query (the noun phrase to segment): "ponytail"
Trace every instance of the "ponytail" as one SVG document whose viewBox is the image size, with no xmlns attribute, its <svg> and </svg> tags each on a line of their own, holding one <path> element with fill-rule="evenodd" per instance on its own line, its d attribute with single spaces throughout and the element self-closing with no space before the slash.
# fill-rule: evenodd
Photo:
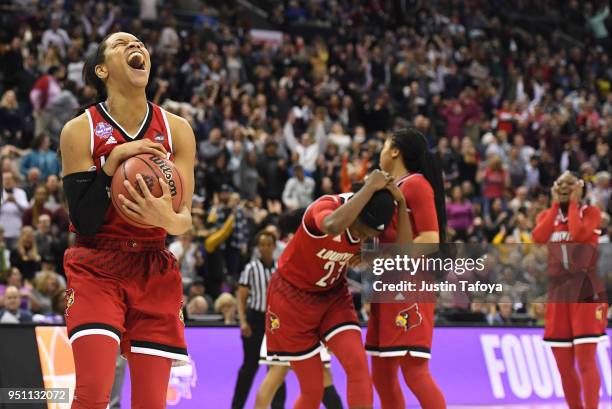
<svg viewBox="0 0 612 409">
<path fill-rule="evenodd" d="M 427 140 L 423 134 L 414 128 L 405 128 L 394 132 L 392 139 L 392 146 L 400 151 L 404 165 L 408 171 L 421 173 L 425 177 L 432 187 L 434 194 L 434 199 L 438 222 L 440 243 L 446 242 L 446 216 L 445 199 L 442 169 L 439 159 L 429 151 Z"/>
<path fill-rule="evenodd" d="M 106 99 L 107 96 L 106 91 L 106 86 L 103 80 L 97 76 L 95 70 L 97 65 L 103 64 L 105 59 L 106 41 L 111 34 L 105 36 L 99 44 L 94 53 L 91 53 L 86 57 L 82 72 L 82 78 L 85 84 L 94 87 L 97 94 L 95 102 L 86 104 L 78 108 L 76 116 L 78 116 L 91 106 L 96 104 Z"/>
</svg>

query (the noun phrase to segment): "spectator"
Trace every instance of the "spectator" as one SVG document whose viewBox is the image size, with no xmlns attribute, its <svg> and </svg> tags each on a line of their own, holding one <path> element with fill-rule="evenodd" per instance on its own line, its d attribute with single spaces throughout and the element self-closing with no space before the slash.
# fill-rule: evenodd
<svg viewBox="0 0 612 409">
<path fill-rule="evenodd" d="M 514 314 L 513 303 L 509 296 L 502 296 L 497 304 L 497 308 L 496 311 L 492 312 L 487 316 L 487 320 L 489 323 L 489 325 L 510 325 L 513 321 L 513 312 Z"/>
<path fill-rule="evenodd" d="M 47 133 L 54 119 L 50 110 L 53 104 L 60 94 L 62 89 L 59 81 L 65 76 L 65 70 L 63 66 L 53 66 L 48 69 L 48 73 L 41 76 L 34 85 L 30 93 L 30 101 L 34 109 L 35 125 L 35 133 L 38 135 Z M 59 141 L 59 134 L 52 135 L 55 140 Z"/>
<path fill-rule="evenodd" d="M 204 297 L 206 301 L 208 306 L 210 307 L 214 305 L 211 297 L 206 293 L 206 289 L 205 287 L 203 278 L 199 276 L 196 276 L 191 284 L 188 288 L 187 297 L 188 302 L 195 298 L 195 297 L 200 296 Z"/>
<path fill-rule="evenodd" d="M 28 169 L 26 179 L 23 184 L 23 187 L 27 196 L 29 202 L 34 198 L 36 189 L 40 184 L 40 170 L 35 167 Z"/>
<path fill-rule="evenodd" d="M 56 212 L 60 208 L 63 206 L 65 198 L 64 197 L 62 186 L 60 185 L 59 178 L 57 175 L 52 174 L 47 177 L 45 185 L 47 192 L 47 200 L 44 205 L 44 209 L 45 208 L 52 212 Z"/>
<path fill-rule="evenodd" d="M 596 146 L 596 152 L 590 157 L 590 161 L 598 172 L 601 171 L 609 171 L 612 167 L 612 160 L 610 157 L 609 143 L 603 139 L 598 139 Z"/>
<path fill-rule="evenodd" d="M 283 203 L 287 209 L 292 210 L 307 207 L 313 200 L 313 194 L 315 186 L 314 180 L 310 177 L 304 175 L 304 170 L 302 166 L 298 165 L 293 167 L 294 176 L 289 179 L 286 184 L 282 195 Z"/>
<path fill-rule="evenodd" d="M 271 200 L 281 200 L 284 185 L 287 179 L 287 166 L 286 161 L 279 156 L 277 151 L 278 145 L 275 141 L 271 140 L 265 143 L 264 153 L 260 158 L 257 164 L 257 170 L 259 174 L 259 179 L 260 193 L 264 201 Z"/>
<path fill-rule="evenodd" d="M 6 143 L 23 147 L 25 143 L 25 136 L 26 129 L 25 118 L 25 114 L 19 105 L 15 91 L 11 89 L 5 91 L 0 100 L 0 122 L 2 125 L 2 134 L 0 135 L 0 139 Z"/>
<path fill-rule="evenodd" d="M 51 217 L 47 214 L 41 214 L 39 217 L 35 234 L 35 240 L 37 248 L 42 260 L 54 259 L 57 251 L 57 243 L 51 233 Z"/>
<path fill-rule="evenodd" d="M 454 186 L 451 192 L 451 201 L 446 205 L 447 223 L 453 240 L 459 240 L 466 241 L 470 233 L 473 226 L 474 216 L 473 207 L 471 203 L 463 197 L 463 193 L 460 186 Z"/>
<path fill-rule="evenodd" d="M 18 288 L 14 286 L 8 286 L 4 295 L 4 304 L 3 308 L 0 308 L 0 323 L 7 324 L 12 323 L 12 324 L 32 322 L 32 314 L 28 311 L 20 308 L 21 296 Z"/>
<path fill-rule="evenodd" d="M 53 308 L 54 298 L 65 290 L 65 286 L 61 285 L 58 274 L 53 271 L 44 271 L 37 275 L 34 281 L 34 288 L 31 295 L 31 306 L 32 312 L 44 315 L 53 312 Z"/>
<path fill-rule="evenodd" d="M 236 324 L 237 304 L 235 297 L 230 294 L 231 293 L 224 292 L 215 300 L 214 307 L 215 312 L 220 313 L 223 317 L 223 321 L 225 325 L 232 325 Z"/>
<path fill-rule="evenodd" d="M 0 225 L 0 274 L 4 272 L 9 270 L 11 266 L 10 261 L 10 249 L 6 247 L 8 246 L 4 238 L 4 228 Z"/>
<path fill-rule="evenodd" d="M 194 316 L 202 315 L 206 314 L 209 310 L 209 306 L 206 300 L 203 296 L 195 296 L 188 302 L 186 310 L 187 310 L 187 319 L 193 319 Z"/>
<path fill-rule="evenodd" d="M 193 283 L 196 276 L 196 254 L 198 250 L 198 246 L 196 242 L 193 241 L 194 236 L 194 232 L 190 230 L 176 238 L 169 246 L 168 250 L 176 257 L 178 261 L 184 287 L 186 288 Z"/>
<path fill-rule="evenodd" d="M 505 207 L 505 201 L 504 196 L 505 190 L 508 185 L 508 177 L 507 173 L 503 168 L 503 164 L 500 156 L 494 155 L 489 158 L 488 164 L 484 170 L 480 171 L 477 179 L 481 181 L 483 185 L 483 212 L 486 217 L 490 215 L 491 202 L 496 199 L 500 199 L 502 202 L 502 207 Z"/>
<path fill-rule="evenodd" d="M 316 119 L 314 126 L 313 135 L 309 132 L 304 132 L 299 141 L 294 134 L 295 113 L 292 110 L 288 115 L 287 121 L 284 128 L 284 133 L 286 144 L 293 153 L 297 154 L 299 163 L 303 167 L 305 171 L 311 173 L 316 169 L 316 161 L 320 152 L 322 152 L 327 140 L 322 121 Z"/>
<path fill-rule="evenodd" d="M 541 327 L 545 326 L 544 325 L 546 304 L 540 300 L 535 300 L 531 303 L 529 311 L 529 315 L 534 325 Z"/>
<path fill-rule="evenodd" d="M 21 230 L 20 236 L 11 255 L 11 265 L 19 269 L 26 280 L 31 280 L 36 272 L 40 270 L 41 257 L 38 251 L 35 239 L 34 230 L 31 226 L 24 226 Z"/>
<path fill-rule="evenodd" d="M 45 208 L 45 204 L 47 201 L 47 193 L 45 185 L 41 185 L 36 188 L 32 204 L 32 206 L 25 210 L 22 216 L 22 226 L 31 226 L 36 227 L 39 222 L 39 218 L 43 215 L 49 216 L 49 220 L 52 216 L 52 212 Z"/>
<path fill-rule="evenodd" d="M 610 14 L 610 10 L 608 5 L 602 5 L 602 9 L 595 11 L 591 2 L 587 2 L 585 5 L 585 13 L 588 23 L 590 29 L 600 45 L 604 47 L 609 45 L 608 36 L 608 30 L 606 26 L 605 21 Z"/>
<path fill-rule="evenodd" d="M 600 209 L 605 210 L 609 208 L 610 204 L 610 198 L 612 191 L 610 184 L 610 172 L 604 171 L 596 173 L 594 185 L 591 191 L 590 190 L 590 195 L 593 199 L 596 205 L 600 207 Z"/>
<path fill-rule="evenodd" d="M 209 161 L 217 156 L 225 149 L 223 144 L 221 130 L 218 128 L 213 128 L 210 132 L 206 141 L 200 143 L 198 150 L 201 156 L 205 161 Z"/>
<path fill-rule="evenodd" d="M 61 26 L 61 17 L 55 15 L 51 16 L 50 27 L 44 31 L 41 44 L 43 52 L 47 52 L 52 47 L 56 48 L 59 52 L 61 57 L 65 56 L 67 48 L 70 46 L 71 42 L 67 32 Z"/>
<path fill-rule="evenodd" d="M 26 193 L 23 189 L 17 187 L 15 179 L 12 173 L 5 171 L 2 174 L 3 188 L 0 200 L 0 224 L 4 229 L 4 238 L 9 249 L 13 248 L 19 236 L 22 225 L 22 215 L 29 206 Z"/>
<path fill-rule="evenodd" d="M 227 206 L 230 213 L 221 216 L 225 218 L 223 224 L 219 226 L 219 216 L 217 207 L 213 207 L 209 214 L 208 223 L 212 225 L 212 230 L 205 241 L 206 259 L 206 269 L 205 284 L 211 297 L 215 298 L 221 294 L 221 288 L 225 278 L 225 243 L 229 238 L 232 233 L 235 221 L 239 203 L 239 197 L 234 196 L 229 199 Z"/>
<path fill-rule="evenodd" d="M 48 135 L 44 134 L 39 134 L 32 142 L 32 150 L 27 155 L 22 158 L 20 169 L 22 175 L 26 176 L 28 172 L 31 168 L 36 168 L 40 170 L 42 179 L 46 180 L 50 175 L 54 175 L 58 176 L 60 172 L 60 164 L 56 152 L 50 150 L 51 146 L 51 141 Z"/>
<path fill-rule="evenodd" d="M 6 271 L 6 280 L 0 277 L 0 305 L 4 304 L 3 303 L 3 298 L 7 288 L 10 286 L 13 286 L 19 289 L 21 297 L 21 301 L 20 308 L 25 310 L 29 310 L 30 302 L 30 297 L 32 288 L 30 284 L 26 282 L 24 283 L 22 276 L 19 270 L 13 267 Z"/>
<path fill-rule="evenodd" d="M 528 196 L 528 190 L 525 186 L 521 186 L 516 189 L 515 197 L 509 202 L 509 209 L 516 213 L 520 210 L 527 211 L 531 208 L 531 202 Z"/>
</svg>

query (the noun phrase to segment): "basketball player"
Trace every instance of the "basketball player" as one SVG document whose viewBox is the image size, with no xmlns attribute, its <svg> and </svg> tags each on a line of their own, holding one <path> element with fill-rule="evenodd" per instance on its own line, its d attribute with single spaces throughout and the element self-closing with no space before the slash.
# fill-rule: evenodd
<svg viewBox="0 0 612 409">
<path fill-rule="evenodd" d="M 255 409 L 268 409 L 278 390 L 282 385 L 290 369 L 290 363 L 287 361 L 282 361 L 278 359 L 268 358 L 267 353 L 265 339 L 261 346 L 260 359 L 259 364 L 268 365 L 269 369 L 257 392 L 256 397 Z M 333 383 L 332 375 L 330 370 L 331 364 L 331 358 L 326 348 L 323 345 L 319 353 L 324 366 L 323 379 L 323 386 L 324 390 L 322 400 L 323 406 L 327 409 L 342 409 L 342 402 Z"/>
<path fill-rule="evenodd" d="M 76 385 L 72 408 L 103 409 L 107 406 L 113 381 L 116 354 L 120 344 L 122 355 L 128 359 L 132 384 L 132 408 L 155 409 L 166 407 L 166 393 L 172 361 L 188 361 L 181 312 L 182 285 L 176 259 L 165 248 L 166 234 L 179 235 L 191 228 L 191 204 L 195 150 L 195 138 L 192 130 L 186 121 L 147 101 L 145 91 L 151 66 L 149 54 L 141 41 L 131 34 L 120 32 L 107 36 L 84 65 L 84 80 L 96 88 L 101 101 L 65 125 L 60 140 L 64 174 L 63 181 L 70 209 L 71 230 L 77 233 L 76 246 L 65 251 L 64 263 L 68 281 L 66 317 L 67 327 L 75 361 Z M 184 202 L 179 213 L 174 212 L 168 185 L 160 179 L 163 196 L 156 198 L 152 196 L 142 178 L 138 176 L 140 194 L 130 186 L 131 198 L 121 197 L 124 210 L 141 223 L 155 226 L 151 228 L 138 228 L 126 223 L 111 204 L 108 191 L 112 177 L 121 162 L 134 155 L 143 153 L 167 157 L 174 161 L 184 180 Z"/>
<path fill-rule="evenodd" d="M 278 272 L 271 279 L 268 291 L 268 304 L 266 320 L 266 335 L 268 356 L 290 362 L 300 384 L 300 394 L 294 406 L 297 409 L 319 408 L 323 395 L 323 365 L 319 355 L 322 340 L 339 360 L 347 375 L 347 399 L 350 408 L 371 408 L 373 404 L 371 381 L 357 317 L 344 275 L 348 263 L 357 258 L 362 240 L 380 235 L 391 221 L 395 208 L 394 199 L 398 204 L 402 220 L 407 221 L 407 216 L 403 196 L 393 184 L 390 176 L 378 170 L 371 173 L 362 188 L 356 194 L 323 196 L 310 205 L 305 213 L 300 226 L 279 259 Z M 398 231 L 398 238 L 407 243 L 411 238 L 409 226 L 406 221 Z"/>
<path fill-rule="evenodd" d="M 604 297 L 598 297 L 598 291 L 589 291 L 594 297 L 586 302 L 577 303 L 565 302 L 554 302 L 546 304 L 544 341 L 551 346 L 561 377 L 565 398 L 570 409 L 597 409 L 599 402 L 600 378 L 596 360 L 597 343 L 606 337 L 607 313 L 608 305 Z M 586 275 L 573 274 L 578 270 L 596 273 L 596 257 L 588 257 L 587 263 L 591 264 L 589 260 L 594 260 L 594 265 L 577 267 L 576 263 L 583 264 L 580 256 L 597 247 L 601 214 L 599 209 L 582 201 L 584 183 L 569 172 L 565 172 L 556 181 L 552 189 L 552 206 L 539 214 L 532 236 L 535 243 L 559 243 L 549 248 L 549 260 L 548 271 L 551 277 L 550 284 L 559 284 L 557 290 L 568 286 L 574 289 L 588 288 L 597 289 L 597 283 L 588 279 Z M 584 243 L 594 246 L 580 246 L 575 243 Z M 560 243 L 574 243 L 568 246 Z"/>
<path fill-rule="evenodd" d="M 397 409 L 406 407 L 398 378 L 398 369 L 401 368 L 405 382 L 424 409 L 441 409 L 446 407 L 444 397 L 431 375 L 428 363 L 431 353 L 434 319 L 434 303 L 409 302 L 405 303 L 372 303 L 366 341 L 366 351 L 372 358 L 372 368 L 373 382 L 381 401 L 382 409 Z M 398 130 L 386 140 L 380 155 L 380 165 L 382 170 L 390 174 L 404 197 L 409 217 L 404 221 L 411 225 L 415 243 L 437 243 L 444 241 L 446 220 L 442 174 L 436 160 L 429 151 L 425 137 L 414 128 Z M 402 226 L 401 214 L 398 208 L 398 213 L 379 239 L 382 244 L 395 242 L 398 231 Z"/>
</svg>

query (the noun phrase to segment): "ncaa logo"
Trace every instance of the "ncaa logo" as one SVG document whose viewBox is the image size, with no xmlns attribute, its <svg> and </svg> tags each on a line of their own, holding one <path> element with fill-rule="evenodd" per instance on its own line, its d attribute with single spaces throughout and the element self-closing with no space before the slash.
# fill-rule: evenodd
<svg viewBox="0 0 612 409">
<path fill-rule="evenodd" d="M 107 138 L 111 135 L 113 131 L 113 127 L 109 124 L 105 122 L 100 122 L 96 125 L 94 134 L 100 138 Z"/>
<path fill-rule="evenodd" d="M 164 135 L 158 134 L 154 137 L 155 141 L 159 142 L 163 142 L 165 139 Z"/>
</svg>

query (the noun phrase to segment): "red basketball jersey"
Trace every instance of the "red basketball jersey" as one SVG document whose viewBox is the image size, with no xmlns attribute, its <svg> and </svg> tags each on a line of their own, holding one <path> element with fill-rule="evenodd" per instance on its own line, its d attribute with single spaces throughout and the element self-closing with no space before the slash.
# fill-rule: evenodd
<svg viewBox="0 0 612 409">
<path fill-rule="evenodd" d="M 129 135 L 113 118 L 109 113 L 103 102 L 88 108 L 86 114 L 88 118 L 90 130 L 90 150 L 95 165 L 96 171 L 100 171 L 111 152 L 118 145 L 145 138 L 161 144 L 169 153 L 169 159 L 172 160 L 172 136 L 165 111 L 155 104 L 147 102 L 147 113 L 141 127 L 135 135 Z M 141 239 L 163 239 L 167 234 L 165 230 L 160 228 L 139 228 L 127 223 L 116 211 L 112 204 L 108 207 L 103 224 L 96 236 L 115 237 Z M 71 224 L 71 230 L 76 231 Z"/>
<path fill-rule="evenodd" d="M 586 205 L 579 206 L 573 202 L 568 205 L 568 214 L 564 215 L 558 205 L 544 211 L 538 215 L 538 222 L 536 228 L 540 227 L 540 231 L 536 230 L 534 231 L 536 242 L 565 243 L 585 243 L 598 244 L 600 229 L 601 212 L 596 206 Z M 583 229 L 572 231 L 571 233 L 569 219 L 571 217 L 579 219 Z M 551 230 L 547 226 L 542 226 L 550 217 L 554 217 L 554 223 Z M 581 231 L 587 229 L 589 231 Z"/>
<path fill-rule="evenodd" d="M 536 243 L 548 243 L 548 274 L 551 279 L 579 280 L 588 275 L 593 292 L 597 293 L 602 290 L 602 284 L 597 275 L 598 245 L 599 229 L 601 218 L 601 211 L 595 206 L 578 204 L 569 202 L 567 216 L 563 213 L 557 204 L 538 215 L 536 227 L 533 232 L 533 238 Z M 556 301 L 570 301 L 577 298 L 581 288 L 581 281 L 567 281 L 564 286 L 556 285 L 549 286 L 549 299 Z"/>
<path fill-rule="evenodd" d="M 418 173 L 412 173 L 404 176 L 397 181 L 396 184 L 405 197 L 413 234 L 414 238 L 424 231 L 437 231 L 439 230 L 433 190 L 430 184 L 422 174 Z M 397 225 L 398 217 L 397 208 L 391 223 L 379 237 L 380 243 L 395 243 L 397 235 Z"/>
<path fill-rule="evenodd" d="M 280 275 L 294 286 L 305 291 L 316 292 L 329 291 L 342 283 L 348 262 L 354 255 L 360 252 L 360 241 L 352 237 L 348 229 L 343 233 L 333 237 L 322 233 L 322 224 L 324 219 L 351 197 L 352 193 L 322 196 L 309 206 L 304 215 L 300 226 L 282 254 L 278 263 L 278 271 Z"/>
</svg>

